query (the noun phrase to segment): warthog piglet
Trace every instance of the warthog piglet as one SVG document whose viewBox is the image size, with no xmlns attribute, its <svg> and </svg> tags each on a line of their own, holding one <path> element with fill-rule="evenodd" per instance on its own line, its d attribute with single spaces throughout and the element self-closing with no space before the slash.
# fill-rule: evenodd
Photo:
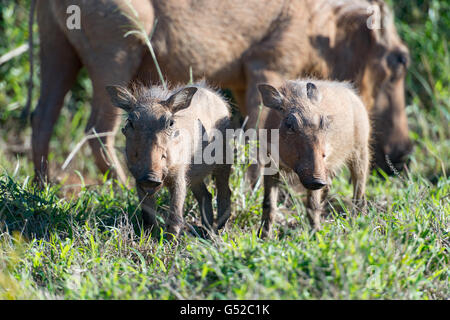
<svg viewBox="0 0 450 320">
<path fill-rule="evenodd" d="M 279 128 L 279 149 L 280 167 L 295 173 L 307 191 L 307 205 L 308 217 L 314 229 L 320 228 L 320 220 L 326 195 L 332 179 L 338 170 L 345 164 L 350 169 L 354 193 L 353 197 L 356 204 L 365 206 L 364 193 L 370 158 L 369 146 L 370 130 L 369 116 L 364 105 L 359 97 L 348 83 L 313 80 L 296 80 L 285 82 L 279 89 L 267 84 L 260 84 L 258 88 L 261 94 L 264 105 L 269 108 L 272 114 L 265 127 Z M 262 236 L 267 236 L 270 232 L 272 222 L 277 201 L 277 176 L 265 176 L 265 187 L 262 226 Z"/>
<path fill-rule="evenodd" d="M 215 161 L 204 161 L 201 154 L 213 141 L 214 133 L 222 133 L 225 137 L 225 131 L 229 125 L 229 107 L 226 101 L 215 91 L 201 83 L 168 90 L 155 86 L 149 88 L 139 87 L 129 91 L 121 86 L 108 86 L 107 90 L 114 105 L 125 110 L 128 115 L 126 124 L 122 131 L 126 138 L 126 163 L 135 180 L 142 209 L 144 224 L 147 228 L 157 228 L 154 193 L 164 186 L 168 187 L 171 195 L 170 213 L 166 223 L 166 231 L 172 236 L 177 236 L 183 225 L 183 207 L 188 184 L 199 204 L 203 226 L 210 230 L 223 228 L 230 215 L 230 191 L 228 183 L 231 167 L 222 159 L 216 158 L 225 152 L 217 152 Z M 203 181 L 210 173 L 215 177 L 217 189 L 218 215 L 215 227 L 212 205 L 212 197 Z M 195 159 L 200 153 L 200 158 Z"/>
</svg>

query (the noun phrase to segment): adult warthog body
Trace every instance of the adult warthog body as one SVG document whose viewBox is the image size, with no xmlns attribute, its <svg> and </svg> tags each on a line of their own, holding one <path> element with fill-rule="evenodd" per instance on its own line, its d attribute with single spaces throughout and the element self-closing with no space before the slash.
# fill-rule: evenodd
<svg viewBox="0 0 450 320">
<path fill-rule="evenodd" d="M 152 38 L 152 44 L 164 76 L 173 83 L 189 81 L 190 69 L 194 78 L 204 78 L 213 84 L 231 89 L 242 114 L 249 117 L 249 126 L 264 122 L 268 110 L 264 107 L 260 115 L 263 121 L 258 122 L 260 99 L 257 88 L 258 83 L 280 84 L 281 80 L 310 76 L 320 79 L 348 80 L 354 83 L 374 121 L 374 149 L 377 165 L 391 173 L 386 163 L 386 156 L 398 170 L 413 147 L 409 139 L 404 97 L 404 78 L 409 58 L 407 49 L 397 34 L 390 11 L 382 1 L 286 0 L 199 0 L 195 1 L 177 0 L 131 0 L 132 4 L 146 32 L 150 35 L 156 22 Z M 72 0 L 36 0 L 41 43 L 41 96 L 32 121 L 33 132 L 32 136 L 33 158 L 37 176 L 46 179 L 48 172 L 47 156 L 50 136 L 67 92 L 72 86 L 81 67 L 86 67 L 93 84 L 92 112 L 86 131 L 94 128 L 98 132 L 115 132 L 121 116 L 112 106 L 104 88 L 109 84 L 126 85 L 132 80 L 150 82 L 159 80 L 151 55 L 142 40 L 134 36 L 123 37 L 125 33 L 134 28 L 130 19 L 134 14 L 125 1 L 113 0 L 94 1 Z M 124 180 L 124 174 L 115 156 L 113 135 L 102 138 L 113 163 L 107 161 L 102 152 L 102 144 L 96 139 L 89 140 L 97 165 L 104 172 L 112 167 L 114 172 Z M 81 13 L 81 29 L 69 30 L 66 25 L 68 5 L 78 5 Z M 380 28 L 368 29 L 368 23 L 377 18 L 381 21 Z M 380 15 L 373 15 L 369 8 L 376 8 Z"/>
</svg>

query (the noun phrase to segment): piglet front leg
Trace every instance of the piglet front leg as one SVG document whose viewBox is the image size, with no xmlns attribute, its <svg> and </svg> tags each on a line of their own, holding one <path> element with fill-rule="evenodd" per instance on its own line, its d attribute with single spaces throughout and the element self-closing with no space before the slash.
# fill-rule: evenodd
<svg viewBox="0 0 450 320">
<path fill-rule="evenodd" d="M 156 217 L 157 212 L 155 211 L 156 205 L 154 195 L 150 195 L 139 187 L 137 188 L 139 200 L 139 205 L 142 210 L 142 216 L 144 229 L 147 230 L 156 235 L 159 230 L 159 228 Z"/>
<path fill-rule="evenodd" d="M 316 230 L 321 230 L 321 218 L 323 210 L 322 197 L 322 190 L 320 189 L 318 190 L 307 190 L 307 201 L 306 206 L 307 212 L 307 216 L 313 229 Z"/>
<path fill-rule="evenodd" d="M 170 212 L 166 226 L 166 231 L 168 234 L 168 239 L 170 240 L 179 235 L 182 227 L 184 223 L 183 212 L 184 214 L 184 203 L 186 196 L 187 191 L 186 188 L 186 179 L 184 174 L 178 174 L 171 182 L 169 186 L 169 190 L 171 194 L 171 201 Z"/>
</svg>

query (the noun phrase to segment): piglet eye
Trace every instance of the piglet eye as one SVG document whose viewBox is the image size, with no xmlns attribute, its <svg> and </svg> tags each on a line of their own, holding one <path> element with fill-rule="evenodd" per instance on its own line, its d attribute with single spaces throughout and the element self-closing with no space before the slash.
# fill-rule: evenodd
<svg viewBox="0 0 450 320">
<path fill-rule="evenodd" d="M 126 128 L 130 127 L 130 128 L 134 129 L 134 126 L 131 120 L 127 119 L 125 127 Z"/>
<path fill-rule="evenodd" d="M 166 128 L 168 129 L 172 129 L 175 123 L 176 122 L 172 119 L 168 119 L 166 123 Z"/>
<path fill-rule="evenodd" d="M 285 126 L 289 132 L 294 132 L 295 130 L 295 126 L 294 121 L 296 121 L 291 118 L 287 118 L 285 122 Z"/>
</svg>

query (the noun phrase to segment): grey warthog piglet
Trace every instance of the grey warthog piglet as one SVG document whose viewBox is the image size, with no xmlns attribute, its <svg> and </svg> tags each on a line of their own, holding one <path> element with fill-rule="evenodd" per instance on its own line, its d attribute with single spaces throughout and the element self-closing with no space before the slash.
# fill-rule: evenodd
<svg viewBox="0 0 450 320">
<path fill-rule="evenodd" d="M 229 124 L 229 106 L 219 94 L 201 83 L 190 86 L 182 86 L 172 90 L 166 90 L 158 86 L 133 88 L 132 93 L 122 86 L 108 86 L 107 90 L 114 105 L 125 110 L 128 114 L 127 122 L 122 131 L 126 138 L 126 164 L 136 180 L 137 191 L 141 202 L 144 224 L 149 229 L 157 227 L 154 193 L 164 186 L 168 186 L 171 196 L 170 212 L 166 226 L 169 237 L 178 235 L 183 225 L 183 207 L 188 184 L 199 204 L 203 226 L 210 230 L 223 228 L 230 215 L 230 191 L 228 183 L 231 167 L 224 159 L 225 154 L 222 150 L 215 150 L 215 162 L 206 161 L 201 157 L 212 141 L 215 133 L 224 134 Z M 217 225 L 215 227 L 212 205 L 212 197 L 203 181 L 209 174 L 213 174 L 216 180 L 218 209 Z M 194 160 L 200 153 L 200 161 Z"/>
<path fill-rule="evenodd" d="M 309 219 L 315 229 L 320 229 L 320 220 L 323 209 L 323 202 L 327 194 L 332 179 L 338 170 L 345 164 L 349 167 L 351 175 L 354 191 L 353 197 L 356 204 L 365 206 L 364 193 L 370 158 L 369 142 L 370 136 L 370 123 L 368 114 L 362 101 L 349 84 L 339 82 L 308 80 L 285 81 L 279 90 L 267 84 L 260 84 L 258 88 L 261 94 L 264 105 L 270 108 L 272 113 L 266 124 L 270 128 L 279 128 L 279 149 L 280 167 L 296 173 L 303 185 L 307 190 L 307 201 L 306 205 Z M 264 195 L 262 225 L 262 237 L 269 235 L 277 202 L 277 175 L 264 176 Z"/>
</svg>

